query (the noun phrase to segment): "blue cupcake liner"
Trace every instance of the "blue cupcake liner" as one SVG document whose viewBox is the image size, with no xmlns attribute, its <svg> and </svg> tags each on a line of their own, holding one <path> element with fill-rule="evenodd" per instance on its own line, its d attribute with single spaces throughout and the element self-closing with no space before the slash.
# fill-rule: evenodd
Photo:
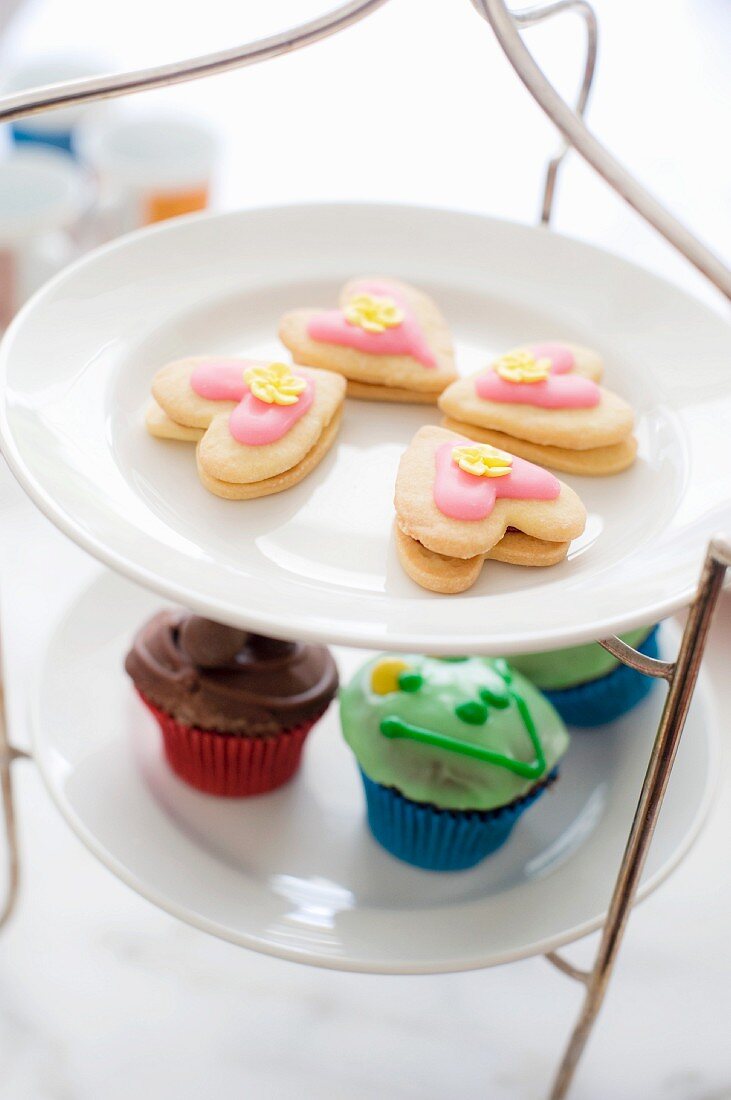
<svg viewBox="0 0 731 1100">
<path fill-rule="evenodd" d="M 613 721 L 630 711 L 648 695 L 654 686 L 654 678 L 643 674 L 627 666 L 621 664 L 605 676 L 570 688 L 555 690 L 543 690 L 543 694 L 548 698 L 566 723 L 583 727 L 597 727 Z M 658 638 L 659 627 L 655 626 L 638 650 L 645 655 L 657 659 L 659 655 Z"/>
<path fill-rule="evenodd" d="M 443 809 L 410 800 L 395 789 L 375 783 L 360 769 L 366 795 L 368 822 L 373 836 L 389 853 L 406 862 L 426 870 L 441 871 L 458 871 L 473 867 L 504 844 L 521 814 L 540 797 L 548 785 L 556 779 L 559 771 L 556 767 L 544 781 L 524 796 L 503 807 L 487 811 L 464 811 Z"/>
</svg>

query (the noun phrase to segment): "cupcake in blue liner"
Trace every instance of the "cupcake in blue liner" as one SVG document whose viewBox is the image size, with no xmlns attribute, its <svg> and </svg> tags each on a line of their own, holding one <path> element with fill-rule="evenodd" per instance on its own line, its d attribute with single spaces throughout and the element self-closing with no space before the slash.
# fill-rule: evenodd
<svg viewBox="0 0 731 1100">
<path fill-rule="evenodd" d="M 570 742 L 564 723 L 548 700 L 505 660 L 472 657 L 444 659 L 412 655 L 383 655 L 366 663 L 339 695 L 343 735 L 357 758 L 365 790 L 369 826 L 376 840 L 394 856 L 423 869 L 453 871 L 471 868 L 504 844 L 518 819 L 557 777 L 559 762 Z"/>
<path fill-rule="evenodd" d="M 654 679 L 624 665 L 596 642 L 559 650 L 511 657 L 511 664 L 534 683 L 550 700 L 564 720 L 571 725 L 595 727 L 611 722 L 625 714 L 642 701 L 653 689 Z M 621 635 L 622 640 L 649 657 L 658 658 L 658 626 L 650 626 Z"/>
</svg>

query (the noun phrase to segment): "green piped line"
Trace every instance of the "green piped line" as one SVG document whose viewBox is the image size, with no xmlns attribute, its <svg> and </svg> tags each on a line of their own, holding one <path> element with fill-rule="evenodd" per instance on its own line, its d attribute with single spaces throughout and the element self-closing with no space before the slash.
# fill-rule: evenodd
<svg viewBox="0 0 731 1100">
<path fill-rule="evenodd" d="M 546 769 L 546 759 L 538 733 L 526 702 L 518 693 L 511 689 L 510 696 L 514 700 L 535 752 L 536 760 L 530 763 L 516 760 L 503 754 L 476 744 L 453 738 L 443 734 L 413 725 L 396 716 L 385 717 L 380 724 L 381 733 L 388 738 L 395 739 L 403 738 L 451 751 L 500 767 L 526 778 L 535 779 L 543 775 Z"/>
<path fill-rule="evenodd" d="M 509 688 L 509 693 L 511 697 L 515 702 L 522 719 L 536 755 L 536 760 L 534 765 L 538 770 L 536 774 L 538 776 L 542 775 L 546 769 L 546 759 L 541 741 L 529 708 L 524 698 L 513 689 Z"/>
</svg>

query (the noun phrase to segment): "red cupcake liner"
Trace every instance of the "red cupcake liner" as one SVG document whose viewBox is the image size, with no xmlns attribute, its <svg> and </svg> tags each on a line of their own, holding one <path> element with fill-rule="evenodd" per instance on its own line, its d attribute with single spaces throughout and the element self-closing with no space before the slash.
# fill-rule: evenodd
<svg viewBox="0 0 731 1100">
<path fill-rule="evenodd" d="M 155 718 L 162 732 L 165 756 L 170 767 L 177 776 L 193 787 L 208 794 L 227 797 L 245 797 L 273 791 L 290 780 L 299 767 L 303 745 L 309 731 L 321 715 L 292 728 L 273 735 L 259 737 L 224 733 L 182 725 L 138 691 L 142 701 Z"/>
</svg>

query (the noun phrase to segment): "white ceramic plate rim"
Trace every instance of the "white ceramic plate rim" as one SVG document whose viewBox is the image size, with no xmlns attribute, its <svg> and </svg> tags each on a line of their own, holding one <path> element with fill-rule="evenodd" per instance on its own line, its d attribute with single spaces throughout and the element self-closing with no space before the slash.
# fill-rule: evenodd
<svg viewBox="0 0 731 1100">
<path fill-rule="evenodd" d="M 514 652 L 553 648 L 586 642 L 663 619 L 689 603 L 696 589 L 695 572 L 685 585 L 666 596 L 636 605 L 632 610 L 589 616 L 585 623 L 559 627 L 543 626 L 536 634 L 506 646 L 503 639 L 470 633 L 443 636 L 437 633 L 416 635 L 413 630 L 399 632 L 390 628 L 387 635 L 379 639 L 372 624 L 307 622 L 299 618 L 293 628 L 301 639 L 353 646 L 379 646 L 393 650 L 416 648 L 423 652 L 451 654 Z M 189 591 L 185 585 L 169 579 L 144 563 L 116 551 L 112 546 L 87 529 L 63 506 L 58 504 L 24 463 L 21 450 L 11 431 L 5 404 L 0 402 L 0 445 L 11 470 L 32 501 L 60 530 L 97 559 L 124 576 L 169 599 L 224 622 L 235 617 L 239 625 L 266 633 L 286 633 L 287 617 L 285 609 L 267 613 L 241 609 L 234 611 L 224 600 Z M 181 225 L 285 212 L 307 214 L 312 211 L 379 212 L 424 216 L 428 214 L 497 223 L 517 232 L 554 232 L 472 212 L 439 207 L 377 203 L 325 202 L 254 207 L 225 213 L 208 212 L 179 218 L 131 233 L 83 257 L 53 278 L 27 303 L 13 321 L 0 348 L 0 377 L 4 377 L 11 341 L 36 308 L 60 286 L 103 256 L 124 251 L 144 236 L 174 233 Z M 580 252 L 600 258 L 609 258 L 622 268 L 665 288 L 670 294 L 687 296 L 674 284 L 651 271 L 603 249 L 566 235 L 554 234 Z M 692 298 L 695 307 L 706 310 L 716 323 L 724 323 L 724 317 Z M 696 560 L 701 567 L 700 549 Z"/>
</svg>

